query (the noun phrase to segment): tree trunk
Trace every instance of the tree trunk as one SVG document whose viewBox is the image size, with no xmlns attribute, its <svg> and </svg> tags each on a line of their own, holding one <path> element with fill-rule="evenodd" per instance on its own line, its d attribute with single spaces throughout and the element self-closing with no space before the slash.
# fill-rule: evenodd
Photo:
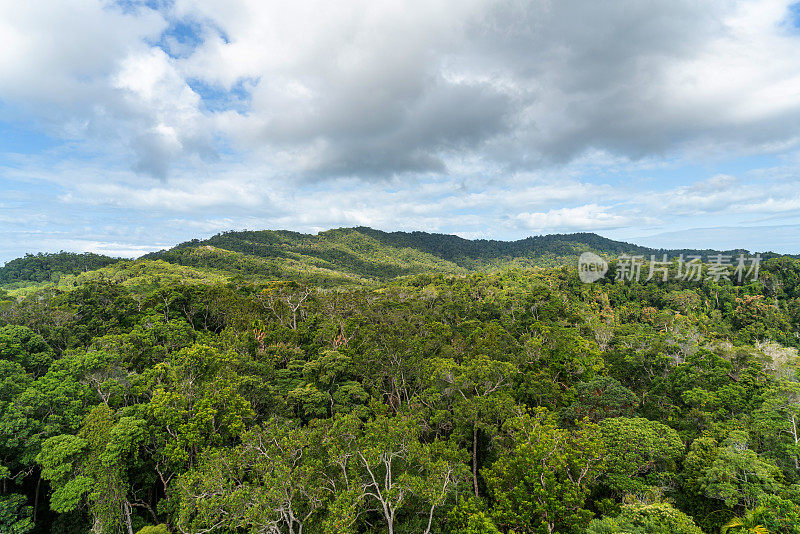
<svg viewBox="0 0 800 534">
<path fill-rule="evenodd" d="M 40 472 L 35 489 L 35 493 L 33 509 L 32 520 L 35 526 L 37 518 L 38 505 L 39 493 L 41 481 L 41 472 Z"/>
<path fill-rule="evenodd" d="M 794 414 L 791 414 L 792 430 L 793 435 L 796 446 L 800 443 L 800 438 L 798 435 L 797 424 L 796 419 Z M 795 454 L 794 460 L 795 466 L 795 470 L 800 469 L 800 465 L 798 462 L 798 458 Z"/>
<path fill-rule="evenodd" d="M 124 513 L 125 519 L 125 523 L 127 530 L 128 534 L 134 534 L 132 526 L 131 515 L 131 509 L 129 504 L 126 500 L 123 504 Z"/>
<path fill-rule="evenodd" d="M 479 497 L 478 483 L 477 472 L 477 436 L 478 434 L 477 423 L 474 423 L 473 428 L 472 458 L 472 469 L 473 487 L 475 496 Z"/>
</svg>

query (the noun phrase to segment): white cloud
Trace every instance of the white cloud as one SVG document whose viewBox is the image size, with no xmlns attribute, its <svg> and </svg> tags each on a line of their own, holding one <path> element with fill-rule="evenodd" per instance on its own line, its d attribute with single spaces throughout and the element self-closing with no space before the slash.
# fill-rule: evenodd
<svg viewBox="0 0 800 534">
<path fill-rule="evenodd" d="M 112 82 L 114 87 L 122 91 L 124 100 L 134 109 L 141 108 L 147 111 L 137 118 L 136 131 L 130 141 L 138 156 L 135 169 L 153 175 L 163 177 L 167 175 L 171 163 L 176 159 L 189 154 L 196 154 L 206 158 L 215 156 L 211 124 L 200 111 L 201 99 L 178 73 L 166 53 L 156 48 L 143 53 L 130 55 L 123 60 Z"/>
<path fill-rule="evenodd" d="M 637 195 L 636 200 L 641 206 L 656 213 L 677 215 L 734 214 L 760 213 L 765 214 L 800 210 L 800 184 L 796 180 L 790 181 L 771 179 L 767 181 L 746 175 L 741 178 L 728 175 L 715 175 L 706 180 L 656 193 L 650 192 Z"/>
<path fill-rule="evenodd" d="M 31 107 L 44 104 L 65 107 L 65 111 L 86 112 L 91 98 L 104 95 L 109 89 L 109 74 L 115 70 L 119 61 L 136 49 L 146 49 L 145 40 L 156 39 L 168 25 L 161 14 L 145 8 L 141 8 L 127 14 L 109 3 L 98 0 L 72 0 L 16 2 L 12 0 L 1 0 L 0 6 L 0 95 L 5 100 L 11 100 Z"/>
<path fill-rule="evenodd" d="M 786 25 L 789 0 L 695 2 L 685 1 L 599 3 L 575 0 L 518 2 L 445 0 L 402 3 L 354 0 L 333 3 L 313 0 L 289 3 L 248 0 L 180 0 L 158 12 L 144 7 L 124 10 L 110 1 L 3 2 L 0 32 L 0 99 L 22 108 L 56 134 L 86 141 L 110 154 L 126 154 L 137 171 L 165 178 L 170 168 L 215 156 L 215 145 L 233 143 L 242 158 L 268 162 L 286 175 L 322 178 L 340 175 L 385 178 L 399 173 L 452 172 L 453 160 L 474 157 L 494 170 L 530 169 L 554 162 L 571 161 L 597 149 L 622 158 L 698 153 L 782 151 L 798 144 L 797 125 L 800 120 L 800 36 Z M 153 43 L 176 43 L 168 24 L 187 21 L 197 28 L 199 43 L 172 58 Z M 199 83 L 219 97 L 222 109 L 209 109 L 190 83 Z M 245 101 L 227 91 L 250 92 Z M 233 101 L 244 110 L 224 109 Z"/>
<path fill-rule="evenodd" d="M 537 233 L 560 231 L 592 231 L 616 228 L 633 225 L 639 223 L 653 224 L 654 220 L 623 213 L 615 213 L 613 207 L 588 204 L 572 208 L 552 209 L 546 212 L 537 212 L 519 213 L 514 218 L 516 223 L 527 230 Z"/>
<path fill-rule="evenodd" d="M 201 100 L 190 88 L 169 57 L 152 45 L 169 26 L 163 14 L 144 7 L 127 12 L 112 2 L 93 0 L 67 0 L 55 2 L 12 2 L 3 0 L 0 12 L 0 99 L 14 112 L 12 118 L 32 121 L 50 135 L 78 142 L 83 149 L 115 157 L 122 155 L 140 172 L 165 178 L 170 166 L 177 161 L 195 155 L 213 157 L 212 131 L 200 112 Z"/>
<path fill-rule="evenodd" d="M 222 179 L 199 181 L 195 179 L 173 179 L 169 187 L 159 186 L 146 188 L 127 186 L 111 183 L 79 183 L 73 191 L 62 196 L 61 201 L 68 203 L 95 205 L 108 205 L 129 208 L 181 212 L 224 207 L 234 208 L 261 207 L 270 204 L 268 192 L 253 183 Z"/>
</svg>

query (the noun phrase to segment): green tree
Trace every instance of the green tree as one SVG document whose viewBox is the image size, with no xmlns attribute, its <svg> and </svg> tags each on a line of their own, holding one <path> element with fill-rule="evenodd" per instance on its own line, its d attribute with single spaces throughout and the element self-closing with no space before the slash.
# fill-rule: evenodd
<svg viewBox="0 0 800 534">
<path fill-rule="evenodd" d="M 451 443 L 437 440 L 429 443 L 420 442 L 420 421 L 415 417 L 399 414 L 393 417 L 378 415 L 364 424 L 352 416 L 338 417 L 332 428 L 329 443 L 332 464 L 340 467 L 347 480 L 346 490 L 369 511 L 377 513 L 382 519 L 389 533 L 393 534 L 401 511 L 420 517 L 420 531 L 430 534 L 434 526 L 435 513 L 442 508 L 466 474 L 463 455 Z"/>
<path fill-rule="evenodd" d="M 530 414 L 526 413 L 508 421 L 509 442 L 492 465 L 483 471 L 493 508 L 493 515 L 498 525 L 519 532 L 554 532 L 558 529 L 568 530 L 586 523 L 592 515 L 584 506 L 592 483 L 600 476 L 604 456 L 599 426 L 587 422 L 574 431 L 557 428 L 554 415 L 543 409 L 537 409 Z"/>
<path fill-rule="evenodd" d="M 51 497 L 51 509 L 60 513 L 75 511 L 84 502 L 88 503 L 94 522 L 94 530 L 103 534 L 122 532 L 133 533 L 129 478 L 128 472 L 138 458 L 139 446 L 145 437 L 145 422 L 129 416 L 116 419 L 109 407 L 101 403 L 87 415 L 78 435 L 61 435 L 50 438 L 44 442 L 37 460 L 42 467 L 42 477 L 50 481 L 54 491 Z"/>
<path fill-rule="evenodd" d="M 587 418 L 595 423 L 608 417 L 632 416 L 639 403 L 638 398 L 632 391 L 624 386 L 616 379 L 609 377 L 598 377 L 588 382 L 583 382 L 576 384 L 574 391 L 576 399 L 574 403 L 562 411 L 562 420 L 570 423 Z"/>
<path fill-rule="evenodd" d="M 620 417 L 604 419 L 600 423 L 602 439 L 608 456 L 605 465 L 605 482 L 611 490 L 621 495 L 645 491 L 651 486 L 666 485 L 665 473 L 677 471 L 677 463 L 683 456 L 684 446 L 676 431 L 660 423 L 642 418 L 628 418 Z"/>
<path fill-rule="evenodd" d="M 445 401 L 445 410 L 437 415 L 465 426 L 470 438 L 471 462 L 473 491 L 476 497 L 479 495 L 478 472 L 478 438 L 481 431 L 493 436 L 499 424 L 511 414 L 515 404 L 511 395 L 512 378 L 516 372 L 516 367 L 511 363 L 489 359 L 485 356 L 476 356 L 459 365 L 453 359 L 434 359 L 429 362 L 431 370 L 432 389 L 428 391 L 429 398 L 438 397 Z"/>
<path fill-rule="evenodd" d="M 32 531 L 35 526 L 32 516 L 32 507 L 26 505 L 26 499 L 25 495 L 17 493 L 11 493 L 4 495 L 0 495 L 0 532 L 11 534 L 25 534 Z M 1 478 L 3 473 L 0 473 Z"/>
<path fill-rule="evenodd" d="M 178 526 L 182 532 L 235 531 L 243 528 L 253 532 L 277 532 L 300 533 L 314 525 L 319 526 L 321 510 L 330 497 L 330 488 L 325 483 L 325 458 L 319 431 L 272 419 L 262 426 L 246 433 L 240 446 L 228 449 L 209 450 L 197 467 L 179 478 L 180 508 Z"/>
<path fill-rule="evenodd" d="M 462 497 L 448 514 L 446 531 L 455 534 L 500 534 L 500 530 L 496 526 L 486 505 L 481 499 L 475 497 L 465 498 Z"/>
<path fill-rule="evenodd" d="M 779 379 L 775 385 L 765 392 L 764 402 L 756 414 L 757 423 L 767 441 L 777 441 L 776 448 L 779 453 L 778 458 L 782 464 L 788 467 L 787 471 L 797 480 L 800 476 L 800 382 Z"/>
<path fill-rule="evenodd" d="M 756 452 L 747 447 L 747 435 L 740 431 L 733 431 L 718 449 L 712 464 L 705 471 L 700 481 L 702 487 L 708 496 L 722 500 L 728 507 L 741 506 L 752 508 L 758 504 L 760 498 L 767 494 L 776 492 L 779 488 L 781 475 L 777 467 L 772 463 L 759 457 Z"/>
<path fill-rule="evenodd" d="M 17 325 L 7 325 L 0 327 L 0 360 L 10 361 L 19 364 L 24 370 L 35 378 L 44 374 L 53 360 L 53 350 L 47 345 L 42 337 L 26 327 Z"/>
<path fill-rule="evenodd" d="M 210 446 L 221 446 L 235 441 L 243 432 L 246 424 L 254 415 L 249 403 L 240 393 L 244 378 L 234 371 L 239 359 L 234 353 L 223 353 L 211 347 L 197 344 L 170 355 L 169 362 L 158 364 L 144 374 L 138 386 L 150 392 L 151 398 L 142 408 L 150 426 L 148 448 L 156 460 L 165 487 L 168 481 L 167 471 L 178 472 L 192 466 L 203 449 Z"/>
<path fill-rule="evenodd" d="M 736 517 L 727 522 L 721 529 L 721 534 L 735 533 L 746 534 L 769 534 L 769 530 L 764 526 L 763 521 L 764 509 L 760 507 L 755 508 L 747 511 L 741 516 Z"/>
<path fill-rule="evenodd" d="M 623 505 L 620 514 L 612 518 L 605 517 L 601 519 L 595 519 L 588 526 L 585 532 L 589 534 L 702 534 L 702 530 L 697 526 L 691 518 L 668 503 L 661 502 L 646 504 L 642 503 Z"/>
</svg>

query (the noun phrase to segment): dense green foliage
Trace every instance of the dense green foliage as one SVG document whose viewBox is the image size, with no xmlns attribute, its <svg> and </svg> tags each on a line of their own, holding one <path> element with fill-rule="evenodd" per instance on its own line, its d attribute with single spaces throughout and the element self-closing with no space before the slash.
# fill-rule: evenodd
<svg viewBox="0 0 800 534">
<path fill-rule="evenodd" d="M 48 254 L 39 253 L 35 255 L 31 254 L 10 261 L 0 268 L 0 285 L 16 282 L 34 282 L 57 281 L 60 276 L 71 274 L 76 275 L 80 273 L 101 268 L 119 261 L 118 259 L 92 253 L 71 253 L 63 252 Z"/>
<path fill-rule="evenodd" d="M 456 236 L 421 232 L 398 232 L 388 233 L 364 227 L 335 229 L 310 235 L 287 231 L 232 231 L 216 235 L 206 240 L 192 240 L 169 250 L 148 254 L 145 259 L 158 259 L 187 266 L 216 269 L 247 278 L 269 277 L 294 280 L 315 285 L 365 284 L 374 281 L 387 281 L 396 277 L 431 272 L 459 273 L 513 268 L 550 267 L 574 263 L 581 252 L 588 251 L 614 256 L 624 253 L 676 257 L 681 254 L 707 256 L 715 251 L 652 249 L 607 239 L 591 233 L 560 234 L 531 237 L 519 241 L 467 240 Z M 743 250 L 726 252 L 735 256 Z"/>
<path fill-rule="evenodd" d="M 29 290 L 0 293 L 0 533 L 346 533 L 448 534 L 573 533 L 688 534 L 734 532 L 800 533 L 800 260 L 776 257 L 764 263 L 759 281 L 721 281 L 582 284 L 573 267 L 502 269 L 484 273 L 468 272 L 469 245 L 436 251 L 430 234 L 377 234 L 360 229 L 345 248 L 340 237 L 325 245 L 285 232 L 259 233 L 258 242 L 280 250 L 298 262 L 319 261 L 328 274 L 316 279 L 299 269 L 268 274 L 240 265 L 239 234 L 216 236 L 216 244 L 191 244 L 150 260 L 124 261 Z M 187 260 L 207 246 L 215 247 L 213 261 Z M 340 246 L 352 251 L 363 244 L 360 257 L 334 255 Z M 276 258 L 277 253 L 248 250 L 246 258 Z M 401 257 L 391 255 L 418 239 Z"/>
</svg>

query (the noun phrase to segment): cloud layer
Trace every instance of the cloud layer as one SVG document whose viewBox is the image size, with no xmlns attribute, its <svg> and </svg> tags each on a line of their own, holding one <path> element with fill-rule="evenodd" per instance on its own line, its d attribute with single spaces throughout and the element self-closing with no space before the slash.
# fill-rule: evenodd
<svg viewBox="0 0 800 534">
<path fill-rule="evenodd" d="M 792 222 L 800 213 L 800 193 L 796 185 L 800 123 L 800 33 L 792 2 L 775 0 L 715 1 L 460 0 L 392 2 L 362 0 L 281 2 L 250 0 L 181 0 L 152 2 L 77 0 L 15 2 L 0 0 L 0 118 L 10 133 L 42 138 L 28 149 L 0 150 L 0 188 L 13 203 L 0 199 L 0 223 L 7 232 L 22 213 L 31 220 L 23 231 L 63 232 L 74 240 L 87 227 L 86 243 L 119 243 L 141 231 L 166 245 L 189 233 L 244 225 L 311 229 L 353 224 L 460 232 L 471 236 L 516 237 L 547 231 L 600 230 L 624 236 L 675 226 L 734 225 L 751 220 Z M 151 243 L 129 239 L 133 250 Z"/>
</svg>

